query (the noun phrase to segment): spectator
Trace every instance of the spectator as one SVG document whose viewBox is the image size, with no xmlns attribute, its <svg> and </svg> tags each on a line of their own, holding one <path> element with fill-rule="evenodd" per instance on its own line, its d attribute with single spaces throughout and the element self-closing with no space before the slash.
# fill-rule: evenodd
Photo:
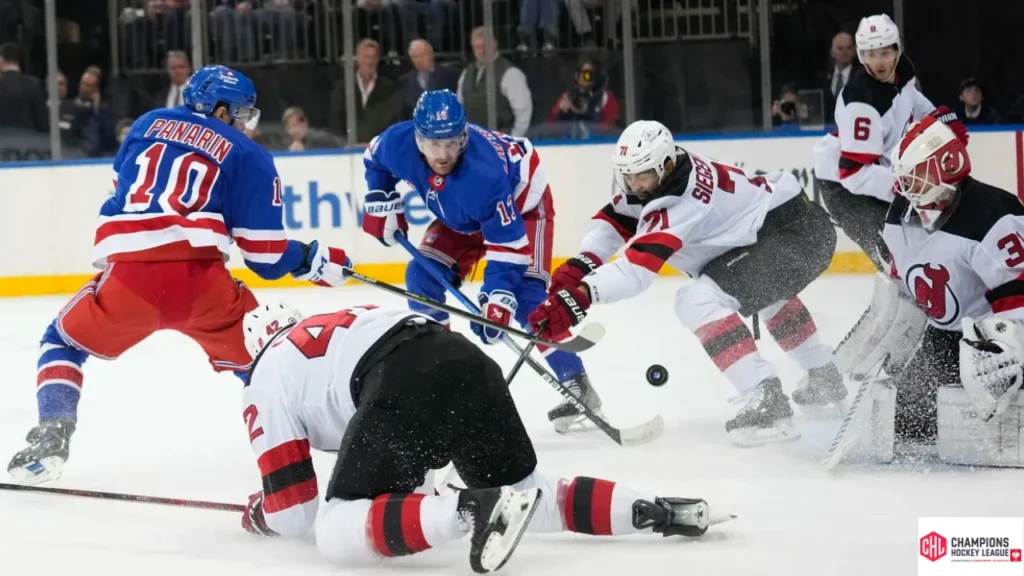
<svg viewBox="0 0 1024 576">
<path fill-rule="evenodd" d="M 492 63 L 497 82 L 496 106 L 497 126 L 489 127 L 519 137 L 524 137 L 529 128 L 533 109 L 532 96 L 524 73 L 504 57 L 498 56 L 493 36 L 490 30 L 484 27 L 478 27 L 471 32 L 471 42 L 475 60 L 464 69 L 458 81 L 457 94 L 460 101 L 465 107 L 468 121 L 486 126 L 488 115 L 486 89 L 488 63 Z"/>
<path fill-rule="evenodd" d="M 780 99 L 775 101 L 772 106 L 773 124 L 773 129 L 777 131 L 795 131 L 800 129 L 797 107 L 798 99 L 798 94 L 796 88 L 792 85 L 785 85 L 781 91 L 780 95 Z"/>
<path fill-rule="evenodd" d="M 76 101 L 68 98 L 68 85 L 66 77 L 62 72 L 58 72 L 57 77 L 58 113 L 60 130 L 63 144 L 70 147 L 76 147 L 80 144 L 82 127 L 81 110 Z"/>
<path fill-rule="evenodd" d="M 548 115 L 548 122 L 580 122 L 608 127 L 615 126 L 619 117 L 619 105 L 614 94 L 606 88 L 606 79 L 591 60 L 583 60 L 575 76 L 574 82 L 570 89 L 563 93 Z"/>
<path fill-rule="evenodd" d="M 183 90 L 192 73 L 192 69 L 188 55 L 182 51 L 169 51 L 166 58 L 166 69 L 169 81 L 168 86 L 160 92 L 155 107 L 164 107 L 169 108 L 183 104 Z"/>
<path fill-rule="evenodd" d="M 257 28 L 257 21 L 254 17 L 253 2 L 249 0 L 218 0 L 218 5 L 212 10 L 212 18 L 215 28 L 215 53 L 220 61 L 230 61 L 235 60 L 245 62 L 256 60 L 255 32 Z"/>
<path fill-rule="evenodd" d="M 269 32 L 274 59 L 285 59 L 298 57 L 296 40 L 297 30 L 297 14 L 294 4 L 294 0 L 263 0 L 259 13 L 259 20 L 261 24 L 261 30 Z"/>
<path fill-rule="evenodd" d="M 846 32 L 839 32 L 832 37 L 831 50 L 831 59 L 833 64 L 829 72 L 822 77 L 821 86 L 825 95 L 824 102 L 827 122 L 831 123 L 834 119 L 835 102 L 843 88 L 848 83 L 855 57 L 855 45 L 853 36 Z"/>
<path fill-rule="evenodd" d="M 46 91 L 40 79 L 21 73 L 21 48 L 15 43 L 0 44 L 0 127 L 27 129 L 39 132 L 48 132 L 49 126 Z"/>
<path fill-rule="evenodd" d="M 77 106 L 81 109 L 82 131 L 81 149 L 88 157 L 101 157 L 116 152 L 118 146 L 113 119 L 110 109 L 103 101 L 100 88 L 100 77 L 93 71 L 86 71 L 80 79 L 76 101 Z"/>
<path fill-rule="evenodd" d="M 459 71 L 443 65 L 439 66 L 435 65 L 434 56 L 434 51 L 430 43 L 420 38 L 409 43 L 408 53 L 414 69 L 407 72 L 398 80 L 402 96 L 402 117 L 407 119 L 411 117 L 414 108 L 421 94 L 426 90 L 448 89 L 454 92 L 458 89 Z"/>
<path fill-rule="evenodd" d="M 119 146 L 126 138 L 135 120 L 132 118 L 126 118 L 119 121 L 115 127 L 116 139 Z"/>
<path fill-rule="evenodd" d="M 982 88 L 976 79 L 968 77 L 960 82 L 960 89 L 959 102 L 954 108 L 958 116 L 965 125 L 999 124 L 1002 120 L 991 106 L 983 104 L 983 93 Z"/>
<path fill-rule="evenodd" d="M 559 0 L 522 0 L 520 11 L 520 21 L 519 30 L 520 42 L 517 49 L 524 52 L 533 49 L 535 45 L 534 35 L 539 26 L 542 32 L 543 51 L 552 51 L 558 43 Z"/>
<path fill-rule="evenodd" d="M 442 49 L 444 27 L 448 9 L 454 4 L 449 0 L 402 0 L 396 3 L 402 22 L 402 32 L 405 39 L 411 39 L 420 38 L 418 26 L 418 18 L 422 13 L 426 18 L 426 37 L 435 48 Z"/>
<path fill-rule="evenodd" d="M 294 151 L 340 148 L 344 145 L 340 139 L 324 131 L 310 128 L 308 124 L 308 119 L 303 109 L 299 107 L 289 107 L 283 114 L 282 121 L 290 142 L 287 150 Z"/>
<path fill-rule="evenodd" d="M 355 78 L 358 90 L 356 94 L 356 123 L 355 134 L 356 142 L 364 144 L 401 118 L 401 95 L 396 84 L 393 80 L 379 75 L 377 70 L 380 59 L 380 45 L 373 39 L 364 39 L 357 44 L 356 57 L 356 71 Z M 347 134 L 347 122 L 345 94 L 345 84 L 343 80 L 335 85 L 331 100 L 331 129 L 338 134 Z"/>
</svg>

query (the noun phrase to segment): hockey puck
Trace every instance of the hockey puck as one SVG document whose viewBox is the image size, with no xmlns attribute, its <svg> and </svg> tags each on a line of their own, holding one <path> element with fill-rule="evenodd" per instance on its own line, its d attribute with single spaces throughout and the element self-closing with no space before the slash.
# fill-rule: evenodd
<svg viewBox="0 0 1024 576">
<path fill-rule="evenodd" d="M 663 366 L 656 364 L 649 367 L 646 372 L 646 379 L 652 386 L 659 387 L 665 384 L 668 379 L 668 372 Z"/>
</svg>

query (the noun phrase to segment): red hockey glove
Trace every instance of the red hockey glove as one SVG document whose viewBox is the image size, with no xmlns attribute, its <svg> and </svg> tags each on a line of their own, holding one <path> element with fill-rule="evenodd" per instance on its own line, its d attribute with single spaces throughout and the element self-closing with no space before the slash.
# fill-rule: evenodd
<svg viewBox="0 0 1024 576">
<path fill-rule="evenodd" d="M 301 267 L 292 272 L 292 276 L 298 280 L 307 280 L 319 286 L 330 287 L 338 287 L 346 282 L 343 270 L 352 268 L 352 263 L 343 249 L 320 245 L 318 241 L 314 241 L 309 246 L 306 260 Z"/>
<path fill-rule="evenodd" d="M 375 190 L 369 192 L 364 198 L 364 214 L 362 224 L 363 231 L 378 239 L 383 244 L 390 247 L 397 244 L 396 233 L 407 234 L 408 226 L 404 211 L 404 203 L 400 192 Z"/>
<path fill-rule="evenodd" d="M 565 287 L 557 292 L 550 294 L 546 300 L 533 312 L 528 317 L 528 321 L 537 335 L 551 340 L 568 332 L 570 328 L 582 322 L 591 303 L 585 287 Z"/>
<path fill-rule="evenodd" d="M 249 496 L 249 501 L 243 514 L 242 523 L 242 527 L 250 533 L 271 537 L 275 537 L 279 535 L 268 527 L 265 519 L 263 507 L 263 492 L 261 491 Z"/>
<path fill-rule="evenodd" d="M 958 139 L 966 146 L 969 140 L 969 135 L 965 126 L 958 117 L 956 112 L 944 105 L 941 105 L 931 112 L 929 115 L 946 124 L 955 134 Z"/>
<path fill-rule="evenodd" d="M 553 273 L 549 293 L 554 293 L 566 287 L 578 287 L 584 277 L 599 268 L 603 263 L 599 257 L 590 252 L 583 252 L 569 259 L 564 263 Z"/>
</svg>

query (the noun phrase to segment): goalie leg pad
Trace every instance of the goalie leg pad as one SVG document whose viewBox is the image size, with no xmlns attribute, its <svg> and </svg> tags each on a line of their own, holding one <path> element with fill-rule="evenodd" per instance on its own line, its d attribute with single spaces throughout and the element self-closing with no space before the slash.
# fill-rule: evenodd
<svg viewBox="0 0 1024 576">
<path fill-rule="evenodd" d="M 938 389 L 938 423 L 937 446 L 940 460 L 952 464 L 1024 468 L 1024 396 L 1018 395 L 1002 414 L 986 422 L 982 420 L 982 415 L 973 402 L 970 394 L 964 388 L 943 386 Z"/>
<path fill-rule="evenodd" d="M 910 361 L 927 327 L 927 316 L 903 293 L 895 282 L 878 272 L 875 277 L 872 301 L 868 309 L 837 349 L 835 353 L 835 363 L 842 373 L 848 374 L 855 379 L 861 379 L 884 359 L 887 373 L 895 374 Z"/>
</svg>

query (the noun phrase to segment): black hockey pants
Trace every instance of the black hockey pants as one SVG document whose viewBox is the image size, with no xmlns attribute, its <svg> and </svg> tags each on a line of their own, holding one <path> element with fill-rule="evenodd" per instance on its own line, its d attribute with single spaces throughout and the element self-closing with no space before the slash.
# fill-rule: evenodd
<svg viewBox="0 0 1024 576">
<path fill-rule="evenodd" d="M 821 195 L 826 208 L 840 228 L 864 251 L 880 270 L 888 272 L 882 261 L 888 253 L 881 235 L 882 230 L 890 204 L 873 197 L 853 194 L 840 184 L 832 181 L 820 180 L 815 178 L 816 189 Z"/>
</svg>

